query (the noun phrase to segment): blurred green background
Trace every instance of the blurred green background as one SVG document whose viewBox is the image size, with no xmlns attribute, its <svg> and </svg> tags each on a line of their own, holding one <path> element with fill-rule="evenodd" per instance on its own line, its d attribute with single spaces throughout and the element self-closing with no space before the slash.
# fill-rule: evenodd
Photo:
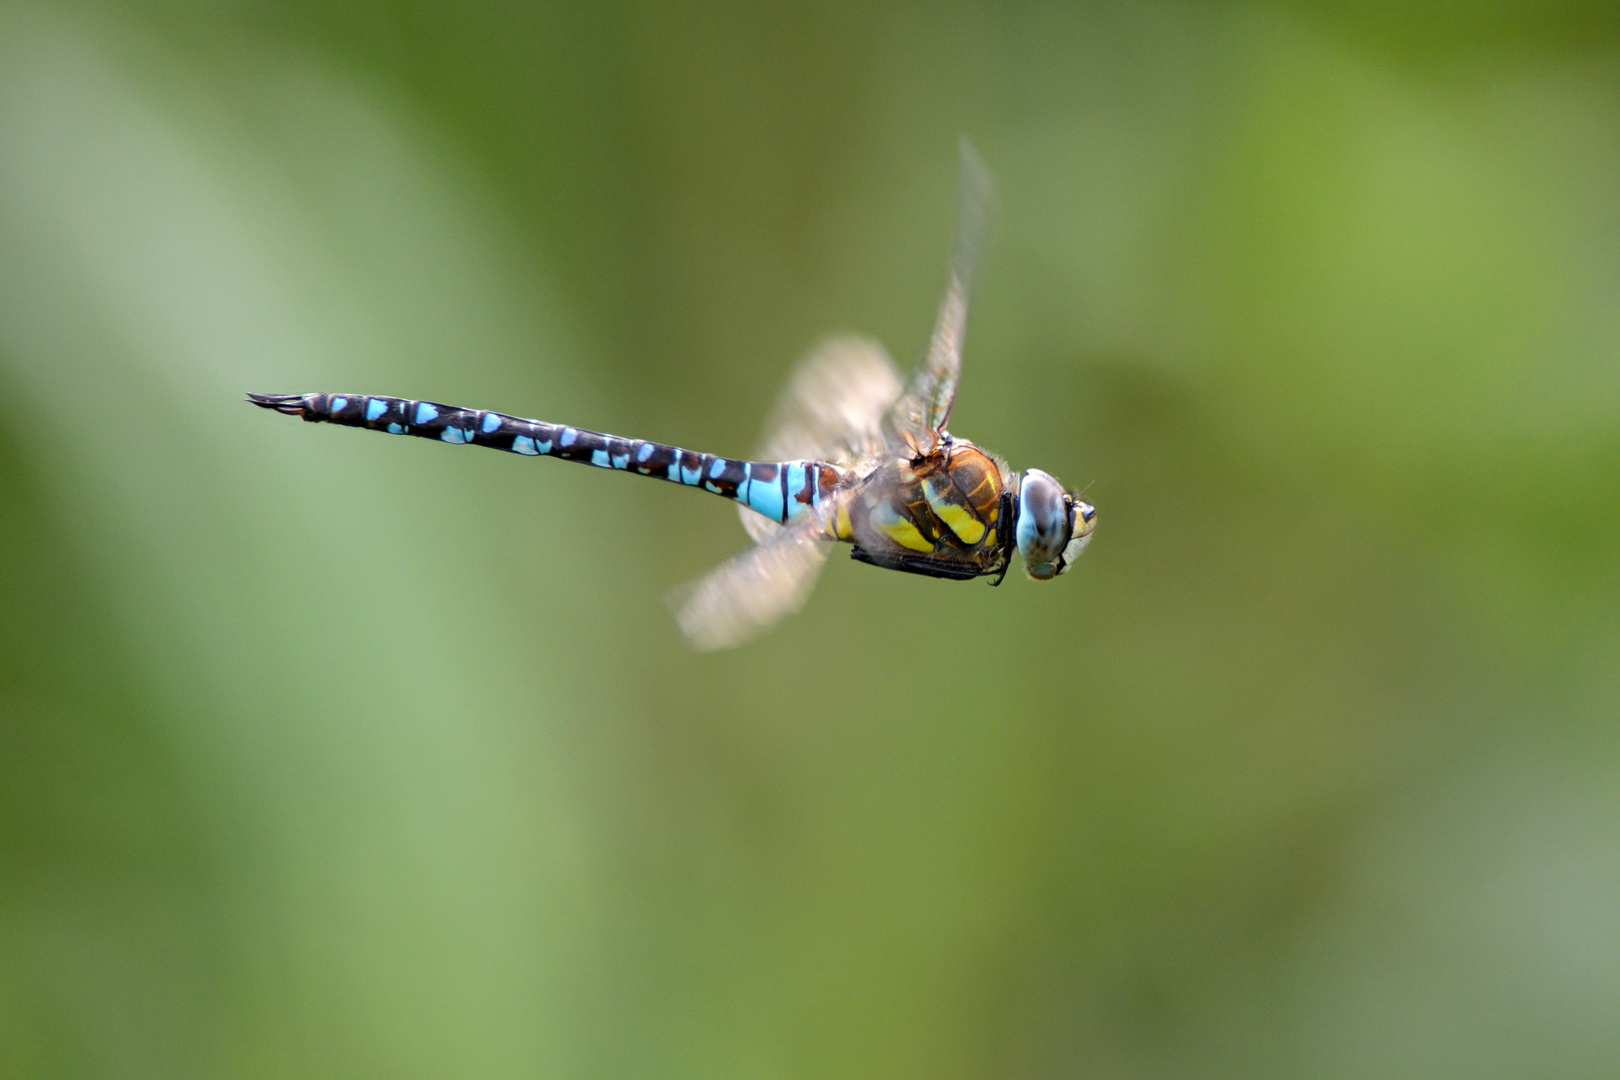
<svg viewBox="0 0 1620 1080">
<path fill-rule="evenodd" d="M 1620 1069 L 1620 16 L 1602 3 L 946 4 L 58 2 L 0 4 L 0 1038 L 5 1077 L 1604 1077 Z M 1000 203 L 972 317 L 956 432 L 1091 491 L 1102 528 L 1077 570 L 1053 585 L 935 582 L 834 561 L 804 614 L 743 651 L 699 656 L 683 648 L 661 598 L 746 543 L 731 507 L 684 491 L 563 465 L 301 425 L 242 404 L 243 391 L 342 391 L 433 398 L 743 455 L 797 357 L 829 330 L 873 333 L 909 362 L 932 323 L 953 229 L 958 133 L 972 137 L 997 176 Z"/>
</svg>

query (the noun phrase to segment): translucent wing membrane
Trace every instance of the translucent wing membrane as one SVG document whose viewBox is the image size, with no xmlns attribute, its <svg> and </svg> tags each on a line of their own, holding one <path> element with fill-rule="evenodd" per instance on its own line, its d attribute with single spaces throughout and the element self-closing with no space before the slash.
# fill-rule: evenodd
<svg viewBox="0 0 1620 1080">
<path fill-rule="evenodd" d="M 803 361 L 788 384 L 768 425 L 758 456 L 765 461 L 822 460 L 863 475 L 898 448 L 924 453 L 933 450 L 950 416 L 959 380 L 964 332 L 972 279 L 991 195 L 988 171 L 965 138 L 962 143 L 959 216 L 946 292 L 925 356 L 908 388 L 903 386 L 892 362 L 878 343 L 850 336 L 827 340 Z M 691 643 L 702 650 L 738 646 L 804 605 L 831 547 L 823 528 L 827 506 L 785 527 L 741 507 L 742 522 L 756 544 L 675 596 L 677 622 Z"/>
<path fill-rule="evenodd" d="M 800 363 L 767 423 L 760 460 L 814 459 L 828 461 L 846 468 L 855 466 L 861 458 L 882 453 L 884 442 L 881 424 L 884 415 L 904 389 L 892 361 L 878 342 L 854 337 L 833 337 L 821 343 Z"/>
<path fill-rule="evenodd" d="M 746 642 L 804 606 L 833 543 L 824 537 L 824 513 L 811 513 L 785 527 L 776 527 L 778 534 L 730 559 L 699 580 L 677 591 L 670 599 L 679 628 L 694 648 L 707 651 L 731 648 Z"/>
<path fill-rule="evenodd" d="M 950 417 L 959 380 L 967 310 L 978 251 L 985 228 L 992 192 L 988 169 L 964 137 L 960 145 L 961 167 L 958 224 L 946 290 L 926 354 L 904 395 L 897 403 L 889 419 L 898 442 L 920 452 L 931 451 Z"/>
<path fill-rule="evenodd" d="M 903 389 L 898 373 L 882 346 L 873 341 L 850 336 L 826 339 L 802 361 L 789 382 L 766 426 L 758 457 L 765 461 L 818 460 L 859 471 L 885 448 L 882 420 Z M 782 526 L 746 508 L 739 508 L 744 527 L 757 543 L 780 533 Z"/>
</svg>

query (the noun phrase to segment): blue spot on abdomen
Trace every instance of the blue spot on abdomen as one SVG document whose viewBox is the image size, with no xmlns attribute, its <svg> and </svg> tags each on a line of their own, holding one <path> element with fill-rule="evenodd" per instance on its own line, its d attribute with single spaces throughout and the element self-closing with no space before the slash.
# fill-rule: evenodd
<svg viewBox="0 0 1620 1080">
<path fill-rule="evenodd" d="M 782 521 L 784 514 L 784 503 L 781 486 L 777 481 L 765 482 L 750 480 L 747 486 L 747 505 L 764 516 L 774 521 Z"/>
<path fill-rule="evenodd" d="M 438 410 L 431 404 L 427 402 L 419 402 L 416 409 L 414 423 L 420 426 L 430 422 L 439 416 Z"/>
</svg>

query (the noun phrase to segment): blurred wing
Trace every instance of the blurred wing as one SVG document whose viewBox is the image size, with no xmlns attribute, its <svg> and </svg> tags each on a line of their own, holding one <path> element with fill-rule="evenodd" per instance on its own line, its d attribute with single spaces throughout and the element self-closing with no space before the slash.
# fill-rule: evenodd
<svg viewBox="0 0 1620 1080">
<path fill-rule="evenodd" d="M 677 623 L 690 644 L 701 651 L 727 649 L 744 643 L 804 606 L 833 543 L 824 537 L 822 515 L 812 513 L 777 531 L 775 536 L 726 561 L 703 578 L 678 590 L 671 598 Z"/>
<path fill-rule="evenodd" d="M 810 458 L 849 467 L 862 457 L 883 451 L 882 418 L 904 389 L 893 362 L 878 342 L 854 337 L 837 337 L 824 340 L 803 360 L 791 378 L 767 424 L 760 457 L 768 462 Z"/>
<path fill-rule="evenodd" d="M 884 417 L 903 390 L 901 379 L 883 347 L 874 341 L 852 337 L 834 337 L 819 344 L 797 367 L 766 425 L 757 460 L 775 462 L 804 459 L 825 461 L 846 468 L 858 468 L 863 460 L 881 453 L 885 444 L 882 426 Z M 756 542 L 764 542 L 782 531 L 782 526 L 743 506 L 738 507 L 745 528 Z"/>
<path fill-rule="evenodd" d="M 959 381 L 966 316 L 974 270 L 992 196 L 989 174 L 982 160 L 964 137 L 960 145 L 961 168 L 958 223 L 947 287 L 925 357 L 890 416 L 897 439 L 919 451 L 931 450 L 950 417 Z"/>
</svg>

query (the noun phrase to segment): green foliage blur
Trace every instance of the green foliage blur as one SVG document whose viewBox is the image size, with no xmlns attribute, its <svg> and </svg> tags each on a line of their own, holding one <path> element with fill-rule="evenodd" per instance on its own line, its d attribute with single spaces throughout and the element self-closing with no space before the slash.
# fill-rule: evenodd
<svg viewBox="0 0 1620 1080">
<path fill-rule="evenodd" d="M 0 26 L 0 1076 L 45 1077 L 1294 1078 L 1615 1076 L 1620 1067 L 1620 18 L 1609 4 L 1181 3 L 261 2 L 2 0 Z M 963 132 L 996 173 L 999 202 L 972 315 L 954 432 L 1079 487 L 1100 510 L 1097 538 L 1073 572 L 1051 585 L 936 582 L 834 560 L 805 613 L 742 651 L 699 656 L 681 644 L 663 597 L 746 543 L 732 508 L 685 490 L 561 464 L 299 424 L 242 403 L 245 390 L 428 397 L 743 456 L 796 359 L 828 331 L 875 334 L 904 362 L 921 352 L 945 277 Z"/>
</svg>

